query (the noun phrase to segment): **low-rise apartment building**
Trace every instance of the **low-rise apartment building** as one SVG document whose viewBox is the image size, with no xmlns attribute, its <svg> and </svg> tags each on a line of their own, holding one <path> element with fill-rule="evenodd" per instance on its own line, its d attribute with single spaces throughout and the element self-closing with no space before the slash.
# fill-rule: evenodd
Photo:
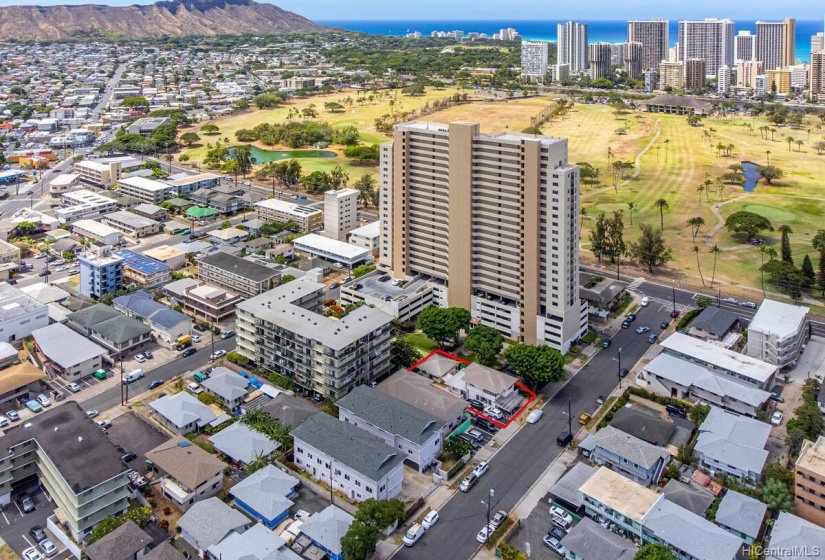
<svg viewBox="0 0 825 560">
<path fill-rule="evenodd" d="M 363 226 L 353 229 L 349 232 L 348 239 L 349 243 L 358 247 L 369 249 L 372 253 L 376 253 L 380 247 L 380 222 L 376 221 Z"/>
<path fill-rule="evenodd" d="M 213 188 L 220 186 L 220 176 L 209 173 L 202 173 L 194 175 L 175 175 L 171 176 L 164 181 L 173 187 L 175 192 L 175 196 L 188 195 L 200 189 Z"/>
<path fill-rule="evenodd" d="M 608 426 L 593 434 L 588 435 L 580 446 L 580 450 L 587 454 L 593 462 L 607 467 L 644 486 L 656 485 L 673 457 L 663 448 L 653 445 L 613 427 Z"/>
<path fill-rule="evenodd" d="M 276 199 L 269 199 L 258 202 L 254 205 L 258 218 L 281 223 L 285 223 L 291 221 L 298 225 L 302 233 L 309 233 L 323 228 L 324 222 L 324 217 L 323 212 L 313 206 L 307 205 L 301 205 L 284 200 Z"/>
<path fill-rule="evenodd" d="M 771 391 L 776 381 L 776 377 L 779 369 L 776 365 L 725 348 L 721 346 L 680 333 L 675 333 L 659 342 L 665 353 L 702 365 L 712 371 L 753 385 L 765 391 Z"/>
<path fill-rule="evenodd" d="M 250 298 L 276 287 L 280 279 L 280 271 L 223 252 L 216 252 L 197 261 L 198 277 L 207 282 L 238 294 L 245 298 Z"/>
<path fill-rule="evenodd" d="M 411 321 L 424 309 L 433 305 L 434 300 L 433 287 L 426 277 L 418 277 L 398 284 L 382 279 L 386 277 L 382 271 L 375 271 L 343 285 L 340 290 L 342 305 L 361 302 L 381 310 L 402 321 Z"/>
<path fill-rule="evenodd" d="M 124 249 L 113 254 L 123 259 L 123 271 L 125 283 L 135 283 L 144 288 L 153 288 L 165 284 L 171 280 L 171 269 L 166 265 L 144 255 L 128 249 Z"/>
<path fill-rule="evenodd" d="M 94 246 L 85 253 L 78 255 L 80 274 L 80 281 L 78 289 L 85 296 L 97 299 L 105 295 L 119 291 L 123 288 L 123 259 L 112 254 L 111 246 Z"/>
<path fill-rule="evenodd" d="M 62 223 L 73 223 L 79 220 L 95 218 L 109 213 L 117 211 L 117 203 L 112 199 L 89 190 L 81 190 L 64 193 L 61 198 L 64 207 L 56 209 L 55 213 Z"/>
<path fill-rule="evenodd" d="M 808 307 L 787 304 L 765 299 L 749 324 L 746 354 L 782 368 L 794 365 L 810 335 L 811 326 L 808 317 L 810 311 Z"/>
<path fill-rule="evenodd" d="M 20 248 L 4 240 L 0 240 L 0 264 L 11 263 L 20 264 L 21 252 Z"/>
<path fill-rule="evenodd" d="M 108 355 L 108 350 L 60 323 L 54 324 L 32 331 L 37 350 L 43 355 L 46 368 L 68 381 L 75 381 L 91 375 L 103 367 L 103 358 Z"/>
<path fill-rule="evenodd" d="M 339 420 L 353 424 L 380 438 L 390 447 L 399 449 L 407 454 L 404 462 L 421 472 L 433 463 L 442 450 L 441 430 L 444 424 L 439 419 L 404 402 L 362 384 L 337 402 L 339 410 Z"/>
<path fill-rule="evenodd" d="M 734 477 L 742 483 L 754 484 L 760 479 L 769 455 L 765 448 L 772 428 L 767 423 L 743 416 L 712 406 L 710 412 L 699 428 L 699 436 L 696 441 L 694 449 L 699 461 L 699 466 L 708 470 L 712 476 L 724 474 Z"/>
<path fill-rule="evenodd" d="M 129 508 L 128 472 L 130 468 L 120 460 L 121 453 L 77 403 L 69 402 L 50 409 L 11 429 L 7 429 L 2 439 L 6 451 L 0 465 L 0 504 L 11 504 L 13 489 L 24 479 L 34 476 L 48 493 L 51 501 L 49 506 L 59 509 L 61 519 L 75 540 L 82 540 L 103 518 L 123 514 Z"/>
<path fill-rule="evenodd" d="M 143 254 L 169 266 L 171 270 L 175 271 L 185 267 L 189 264 L 184 251 L 168 245 L 164 245 L 143 251 Z"/>
<path fill-rule="evenodd" d="M 303 392 L 337 400 L 346 394 L 354 387 L 379 378 L 390 370 L 390 344 L 392 316 L 367 306 L 361 306 L 338 320 L 323 315 L 324 284 L 300 278 L 239 304 L 237 308 L 237 351 L 264 367 L 289 376 Z"/>
<path fill-rule="evenodd" d="M 20 402 L 25 402 L 42 392 L 43 385 L 40 381 L 46 379 L 46 374 L 40 369 L 28 361 L 9 367 L 5 366 L 0 377 L 0 407 L 4 410 L 18 407 Z M 12 358 L 16 361 L 18 351 L 11 346 L 13 353 Z"/>
<path fill-rule="evenodd" d="M 170 396 L 154 400 L 149 405 L 153 412 L 155 420 L 168 429 L 179 435 L 184 436 L 188 433 L 201 430 L 217 419 L 217 415 L 210 408 L 185 390 Z"/>
<path fill-rule="evenodd" d="M 372 261 L 371 252 L 367 249 L 355 246 L 345 242 L 316 234 L 308 234 L 293 241 L 294 250 L 332 262 L 341 263 L 350 269 L 360 264 Z"/>
<path fill-rule="evenodd" d="M 181 306 L 184 312 L 192 314 L 195 318 L 204 320 L 213 323 L 218 323 L 234 315 L 236 307 L 243 299 L 239 294 L 224 289 L 201 280 L 197 280 L 189 278 L 185 278 L 167 284 L 163 289 L 172 304 Z"/>
<path fill-rule="evenodd" d="M 167 183 L 142 177 L 131 177 L 127 178 L 119 179 L 117 183 L 119 188 L 123 193 L 138 199 L 146 203 L 159 204 L 176 195 L 175 188 Z"/>
<path fill-rule="evenodd" d="M 108 188 L 114 186 L 120 178 L 123 172 L 140 166 L 143 163 L 130 157 L 120 157 L 118 158 L 109 158 L 97 160 L 83 160 L 78 162 L 73 165 L 74 171 L 80 176 L 80 180 L 100 188 Z"/>
<path fill-rule="evenodd" d="M 794 470 L 795 478 L 794 496 L 795 500 L 795 513 L 804 519 L 825 528 L 825 436 L 819 436 L 816 442 L 805 440 L 795 464 Z"/>
<path fill-rule="evenodd" d="M 125 358 L 129 355 L 139 353 L 151 346 L 151 329 L 139 321 L 124 315 L 104 304 L 97 304 L 69 314 L 67 318 L 67 325 L 85 337 L 99 344 L 108 350 L 110 357 L 114 360 Z"/>
<path fill-rule="evenodd" d="M 387 444 L 379 438 L 360 428 L 346 422 L 342 422 L 325 413 L 318 413 L 292 431 L 294 442 L 294 458 L 296 465 L 314 478 L 343 493 L 348 499 L 359 502 L 372 498 L 378 500 L 388 500 L 400 494 L 403 481 L 403 466 L 405 454 Z"/>
<path fill-rule="evenodd" d="M 151 219 L 143 217 L 127 211 L 119 211 L 108 214 L 102 218 L 102 222 L 136 239 L 159 233 L 161 229 L 161 224 Z"/>
<path fill-rule="evenodd" d="M 72 226 L 72 233 L 79 237 L 87 239 L 106 245 L 117 245 L 121 240 L 121 235 L 120 231 L 96 220 L 83 219 L 75 222 Z"/>
<path fill-rule="evenodd" d="M 136 120 L 135 122 L 129 125 L 126 129 L 128 134 L 137 134 L 145 137 L 150 135 L 154 130 L 163 125 L 168 124 L 172 121 L 167 117 L 145 117 Z"/>
<path fill-rule="evenodd" d="M 49 322 L 47 306 L 16 288 L 6 283 L 0 283 L 0 341 L 8 343 L 23 339 L 31 335 L 32 331 L 47 326 Z"/>
</svg>

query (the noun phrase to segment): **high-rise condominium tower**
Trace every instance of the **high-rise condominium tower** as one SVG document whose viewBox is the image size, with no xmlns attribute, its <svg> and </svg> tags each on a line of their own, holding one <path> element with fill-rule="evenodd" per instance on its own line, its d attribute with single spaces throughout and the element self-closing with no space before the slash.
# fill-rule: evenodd
<svg viewBox="0 0 825 560">
<path fill-rule="evenodd" d="M 795 19 L 787 18 L 781 22 L 772 22 L 756 21 L 756 37 L 754 59 L 762 61 L 765 70 L 773 70 L 794 64 L 795 38 Z"/>
<path fill-rule="evenodd" d="M 655 19 L 657 20 L 634 20 L 628 22 L 628 42 L 638 42 L 642 44 L 642 51 L 641 68 L 644 70 L 654 68 L 658 68 L 661 62 L 668 59 L 668 54 L 669 24 L 668 20 Z"/>
<path fill-rule="evenodd" d="M 809 79 L 810 81 L 810 94 L 813 99 L 819 101 L 825 100 L 825 49 L 820 51 L 811 53 L 811 59 Z"/>
<path fill-rule="evenodd" d="M 700 58 L 705 60 L 706 71 L 711 75 L 715 76 L 719 67 L 733 64 L 734 48 L 734 24 L 732 20 L 705 19 L 700 21 L 683 20 L 679 22 L 679 40 L 678 45 L 680 62 L 693 58 Z"/>
<path fill-rule="evenodd" d="M 542 41 L 522 41 L 521 46 L 521 74 L 523 77 L 543 79 L 548 73 L 549 43 Z"/>
<path fill-rule="evenodd" d="M 625 71 L 629 77 L 636 79 L 642 75 L 643 44 L 639 42 L 627 42 L 622 45 L 622 63 Z M 656 66 L 658 69 L 658 64 Z"/>
<path fill-rule="evenodd" d="M 395 278 L 430 277 L 434 303 L 468 309 L 477 321 L 500 331 L 509 337 L 531 343 L 545 343 L 564 353 L 587 326 L 587 307 L 579 297 L 578 269 L 579 167 L 568 163 L 568 140 L 516 133 L 480 134 L 479 124 L 414 122 L 395 126 L 392 142 L 381 147 L 381 268 L 389 268 Z"/>
<path fill-rule="evenodd" d="M 825 50 L 825 33 L 819 32 L 811 37 L 811 52 L 813 53 Z"/>
<path fill-rule="evenodd" d="M 685 73 L 684 84 L 684 88 L 692 91 L 701 89 L 705 87 L 707 69 L 705 60 L 700 58 L 689 58 L 684 63 L 684 69 Z"/>
<path fill-rule="evenodd" d="M 588 58 L 590 77 L 594 80 L 608 77 L 611 72 L 612 53 L 611 52 L 611 43 L 599 42 L 597 43 L 592 43 L 588 45 Z"/>
<path fill-rule="evenodd" d="M 754 44 L 755 42 L 756 36 L 752 35 L 750 31 L 739 31 L 735 37 L 734 56 L 735 61 L 749 61 L 754 60 L 755 48 Z"/>
<path fill-rule="evenodd" d="M 569 64 L 571 73 L 579 73 L 583 72 L 588 68 L 587 61 L 587 57 L 588 29 L 586 25 L 570 21 L 563 24 L 557 24 L 558 64 Z"/>
</svg>

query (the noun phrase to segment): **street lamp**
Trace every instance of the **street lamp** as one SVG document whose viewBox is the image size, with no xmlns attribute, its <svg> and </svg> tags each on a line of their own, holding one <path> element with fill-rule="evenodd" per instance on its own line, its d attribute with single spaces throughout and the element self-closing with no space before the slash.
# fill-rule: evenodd
<svg viewBox="0 0 825 560">
<path fill-rule="evenodd" d="M 567 416 L 568 418 L 568 434 L 569 432 L 572 436 L 572 421 L 571 404 L 571 400 L 569 397 L 568 402 L 568 411 L 566 412 L 562 411 L 562 414 Z"/>
<path fill-rule="evenodd" d="M 618 367 L 619 385 L 620 389 L 622 386 L 622 376 L 621 357 L 622 349 L 621 346 L 618 350 Z"/>
<path fill-rule="evenodd" d="M 490 538 L 491 509 L 492 505 L 492 500 L 494 496 L 494 489 L 490 488 L 487 502 L 481 501 L 482 505 L 486 505 L 487 511 L 486 517 L 487 517 L 486 535 L 485 542 Z"/>
</svg>

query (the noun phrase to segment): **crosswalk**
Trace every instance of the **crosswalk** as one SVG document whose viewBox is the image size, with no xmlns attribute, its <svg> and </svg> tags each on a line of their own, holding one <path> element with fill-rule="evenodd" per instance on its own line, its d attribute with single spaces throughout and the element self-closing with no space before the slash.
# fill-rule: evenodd
<svg viewBox="0 0 825 560">
<path fill-rule="evenodd" d="M 635 279 L 627 286 L 626 290 L 635 290 L 645 282 L 645 278 L 641 277 L 639 277 Z"/>
<path fill-rule="evenodd" d="M 647 297 L 651 302 L 660 304 L 669 308 L 673 308 L 673 302 L 669 300 L 664 299 L 655 297 Z M 677 303 L 675 307 L 678 311 L 682 312 L 686 312 L 695 308 L 688 304 L 683 304 Z"/>
</svg>

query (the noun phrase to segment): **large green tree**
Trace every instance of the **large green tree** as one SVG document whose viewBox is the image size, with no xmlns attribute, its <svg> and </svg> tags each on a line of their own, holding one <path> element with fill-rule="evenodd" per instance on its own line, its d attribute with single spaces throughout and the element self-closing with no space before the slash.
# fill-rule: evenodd
<svg viewBox="0 0 825 560">
<path fill-rule="evenodd" d="M 781 244 L 780 255 L 782 261 L 792 265 L 794 264 L 789 236 L 792 230 L 790 226 L 784 224 L 777 229 L 781 232 Z"/>
<path fill-rule="evenodd" d="M 399 368 L 405 368 L 410 367 L 419 361 L 421 357 L 420 353 L 414 345 L 408 340 L 404 338 L 396 338 L 391 343 L 391 360 L 394 367 Z"/>
<path fill-rule="evenodd" d="M 608 236 L 609 220 L 603 212 L 595 217 L 595 223 L 589 234 L 590 244 L 590 249 L 597 257 L 599 264 L 601 264 L 603 255 L 609 255 L 608 248 Z"/>
<path fill-rule="evenodd" d="M 545 345 L 534 345 L 520 343 L 509 346 L 505 351 L 503 355 L 509 366 L 519 375 L 526 379 L 534 388 L 547 383 L 561 381 L 564 377 L 564 358 L 558 351 Z"/>
<path fill-rule="evenodd" d="M 372 525 L 364 523 L 358 520 L 354 520 L 350 525 L 347 531 L 340 541 L 341 551 L 344 557 L 348 560 L 366 560 L 373 552 L 380 537 L 380 533 L 379 529 Z"/>
<path fill-rule="evenodd" d="M 786 512 L 790 510 L 793 504 L 791 495 L 786 485 L 782 482 L 772 478 L 768 478 L 763 489 L 762 498 L 766 505 L 772 510 L 778 512 Z"/>
<path fill-rule="evenodd" d="M 482 364 L 490 364 L 501 351 L 503 346 L 503 337 L 499 331 L 493 328 L 483 325 L 479 325 L 469 331 L 464 342 L 465 347 L 470 351 L 475 352 Z"/>
<path fill-rule="evenodd" d="M 257 160 L 252 154 L 251 146 L 245 145 L 243 146 L 236 146 L 231 153 L 232 160 L 236 162 L 238 172 L 243 176 L 247 175 L 252 169 Z"/>
<path fill-rule="evenodd" d="M 725 222 L 725 227 L 730 231 L 736 233 L 746 233 L 749 241 L 761 231 L 773 231 L 774 229 L 770 221 L 766 218 L 756 213 L 745 211 L 739 211 L 729 215 Z"/>
<path fill-rule="evenodd" d="M 180 140 L 185 143 L 187 147 L 191 147 L 192 145 L 200 140 L 200 136 L 194 132 L 190 131 L 182 134 Z"/>
<path fill-rule="evenodd" d="M 660 214 L 660 229 L 664 230 L 663 229 L 663 215 L 665 210 L 669 210 L 669 204 L 667 200 L 663 198 L 659 198 L 654 202 L 654 206 L 659 210 Z"/>
<path fill-rule="evenodd" d="M 677 560 L 677 558 L 668 547 L 657 543 L 651 543 L 643 546 L 638 550 L 634 556 L 634 560 Z"/>
<path fill-rule="evenodd" d="M 777 167 L 770 165 L 766 165 L 759 168 L 759 173 L 761 178 L 765 179 L 767 184 L 772 184 L 773 181 L 781 179 L 785 176 L 785 172 Z"/>
<path fill-rule="evenodd" d="M 369 206 L 371 202 L 375 199 L 377 188 L 377 182 L 373 173 L 366 172 L 359 179 L 354 182 L 352 186 L 359 192 L 358 198 L 365 208 Z"/>
<path fill-rule="evenodd" d="M 665 244 L 661 230 L 657 230 L 649 225 L 645 224 L 640 224 L 641 235 L 637 242 L 630 243 L 628 250 L 628 256 L 636 263 L 647 268 L 652 273 L 654 268 L 661 266 L 672 259 L 672 253 L 670 248 Z"/>
<path fill-rule="evenodd" d="M 451 308 L 429 307 L 420 313 L 417 320 L 417 328 L 424 332 L 426 335 L 441 346 L 447 341 L 453 339 L 457 344 L 459 335 L 461 330 L 468 330 L 470 325 L 471 317 L 470 313 L 462 308 Z"/>
</svg>

